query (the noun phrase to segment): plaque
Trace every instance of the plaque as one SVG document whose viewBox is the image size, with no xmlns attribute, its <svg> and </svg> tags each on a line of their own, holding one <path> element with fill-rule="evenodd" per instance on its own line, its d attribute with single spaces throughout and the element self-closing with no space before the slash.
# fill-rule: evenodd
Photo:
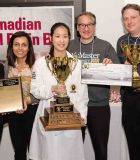
<svg viewBox="0 0 140 160">
<path fill-rule="evenodd" d="M 0 82 L 0 113 L 11 112 L 16 111 L 22 109 L 23 109 L 24 105 L 22 91 L 21 78 L 17 77 L 15 78 L 1 79 Z"/>
<path fill-rule="evenodd" d="M 43 117 L 40 117 L 40 119 L 46 131 L 47 130 L 66 129 L 71 128 L 80 127 L 85 126 L 80 114 L 75 108 L 73 104 L 70 100 L 70 97 L 66 94 L 68 93 L 58 93 L 58 94 L 54 96 L 54 98 L 55 100 L 50 102 L 50 108 L 45 108 Z M 77 60 L 73 58 L 69 57 L 64 57 L 62 58 L 58 57 L 52 58 L 46 58 L 47 65 L 49 69 L 55 77 L 59 84 L 64 84 L 69 74 L 71 74 L 75 67 L 77 63 Z"/>
</svg>

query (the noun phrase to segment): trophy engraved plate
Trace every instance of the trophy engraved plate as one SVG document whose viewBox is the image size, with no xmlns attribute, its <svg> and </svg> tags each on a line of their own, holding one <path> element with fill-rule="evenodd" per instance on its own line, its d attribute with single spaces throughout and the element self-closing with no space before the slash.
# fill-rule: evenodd
<svg viewBox="0 0 140 160">
<path fill-rule="evenodd" d="M 55 113 L 58 112 L 73 112 L 73 104 L 72 103 L 68 103 L 58 104 L 57 101 L 51 101 L 50 103 L 51 111 L 52 109 Z"/>
<path fill-rule="evenodd" d="M 9 78 L 7 79 L 1 79 L 0 82 L 0 113 L 16 111 L 16 110 L 23 109 L 24 106 L 23 99 L 22 91 L 21 78 Z"/>
<path fill-rule="evenodd" d="M 123 51 L 123 52 L 126 56 L 127 57 L 127 61 L 132 64 L 132 73 L 133 71 L 132 78 L 132 86 L 136 88 L 140 87 L 140 76 L 137 70 L 137 66 L 140 62 L 140 44 L 128 44 L 124 41 L 121 42 L 121 47 Z"/>
<path fill-rule="evenodd" d="M 44 116 L 40 117 L 40 119 L 45 129 L 46 130 L 65 129 L 85 126 L 84 122 L 83 121 L 79 112 L 75 109 L 73 104 L 70 100 L 70 97 L 66 94 L 68 93 L 58 93 L 58 94 L 54 96 L 54 98 L 55 100 L 50 102 L 50 108 L 45 108 L 44 111 Z M 66 57 L 62 58 L 58 57 L 52 58 L 46 58 L 47 65 L 49 69 L 55 77 L 59 85 L 60 84 L 64 84 L 65 81 L 69 75 L 70 74 L 71 74 L 75 67 L 77 63 L 77 60 L 73 58 Z"/>
<path fill-rule="evenodd" d="M 55 97 L 57 104 L 59 104 L 70 103 L 70 98 L 68 96 L 62 97 L 57 96 Z"/>
</svg>

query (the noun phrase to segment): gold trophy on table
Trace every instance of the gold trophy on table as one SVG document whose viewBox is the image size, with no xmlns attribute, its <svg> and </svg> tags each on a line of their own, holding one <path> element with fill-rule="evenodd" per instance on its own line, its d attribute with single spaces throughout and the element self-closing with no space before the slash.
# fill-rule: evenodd
<svg viewBox="0 0 140 160">
<path fill-rule="evenodd" d="M 140 62 L 140 44 L 128 44 L 124 41 L 121 42 L 121 47 L 123 51 L 123 52 L 126 56 L 129 63 L 130 62 L 131 65 L 132 63 L 132 73 L 133 71 L 132 78 L 132 86 L 136 88 L 140 87 L 140 76 L 137 70 L 137 66 Z"/>
<path fill-rule="evenodd" d="M 58 93 L 58 94 L 54 96 L 54 98 L 55 100 L 50 102 L 50 106 L 49 108 L 45 108 L 44 112 L 44 116 L 40 118 L 43 125 L 46 130 L 50 130 L 66 128 L 71 128 L 84 126 L 84 123 L 79 112 L 76 110 L 73 104 L 70 100 L 70 97 L 66 94 L 68 93 Z M 75 68 L 77 64 L 77 60 L 76 58 L 68 57 L 67 56 L 62 58 L 60 57 L 55 57 L 49 58 L 51 57 L 46 57 L 46 59 L 47 65 L 49 69 L 55 77 L 59 85 L 60 84 L 65 84 L 65 81 L 69 75 L 70 74 L 72 74 L 72 72 Z"/>
</svg>

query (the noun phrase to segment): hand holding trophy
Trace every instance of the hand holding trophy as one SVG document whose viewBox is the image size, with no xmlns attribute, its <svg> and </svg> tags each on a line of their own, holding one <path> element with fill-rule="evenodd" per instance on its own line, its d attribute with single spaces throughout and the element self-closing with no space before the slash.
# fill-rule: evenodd
<svg viewBox="0 0 140 160">
<path fill-rule="evenodd" d="M 137 70 L 137 66 L 140 62 L 140 44 L 128 44 L 124 41 L 121 42 L 121 47 L 123 51 L 123 52 L 126 56 L 129 63 L 130 62 L 131 65 L 132 63 L 132 69 L 133 75 L 132 75 L 133 77 L 132 82 L 132 86 L 138 88 L 136 87 L 140 87 L 140 75 L 139 75 Z"/>
<path fill-rule="evenodd" d="M 75 68 L 77 63 L 77 59 L 75 58 L 64 56 L 66 57 L 55 57 L 51 58 L 47 57 L 46 59 L 47 65 L 49 69 L 55 77 L 58 83 L 58 85 L 65 85 L 65 81 L 69 75 L 69 74 L 73 73 L 72 72 Z M 69 103 L 69 97 L 67 96 L 67 92 L 58 92 L 56 96 L 55 94 L 55 97 L 58 103 Z"/>
<path fill-rule="evenodd" d="M 55 101 L 51 101 L 50 104 L 50 108 L 46 108 L 44 112 L 45 113 L 44 117 L 40 117 L 42 123 L 46 130 L 47 129 L 54 129 L 79 127 L 84 126 L 83 120 L 82 120 L 79 112 L 75 109 L 73 104 L 70 100 L 70 98 L 67 94 L 65 83 L 65 81 L 69 75 L 70 74 L 72 74 L 72 72 L 75 68 L 77 63 L 77 58 L 67 57 L 67 56 L 62 58 L 60 57 L 55 57 L 49 58 L 51 57 L 46 57 L 46 62 L 48 67 L 51 72 L 55 77 L 58 83 L 57 85 L 53 87 L 53 90 L 55 93 L 54 97 Z"/>
</svg>

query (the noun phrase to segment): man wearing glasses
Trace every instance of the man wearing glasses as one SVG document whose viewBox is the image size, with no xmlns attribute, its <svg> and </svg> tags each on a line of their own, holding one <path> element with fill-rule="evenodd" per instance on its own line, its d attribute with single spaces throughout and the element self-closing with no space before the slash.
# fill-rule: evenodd
<svg viewBox="0 0 140 160">
<path fill-rule="evenodd" d="M 84 12 L 77 16 L 76 19 L 76 26 L 78 34 L 78 37 L 70 43 L 69 50 L 71 54 L 76 54 L 81 60 L 86 62 L 101 63 L 109 64 L 110 63 L 119 63 L 116 52 L 110 43 L 101 39 L 100 39 L 95 36 L 96 26 L 96 17 L 93 13 L 89 12 Z M 95 156 L 96 160 L 107 160 L 107 147 L 109 134 L 110 116 L 110 111 L 109 100 L 110 96 L 109 92 L 110 90 L 110 86 L 104 85 L 95 85 L 92 84 L 88 85 L 88 92 L 89 98 L 88 107 L 87 124 L 92 142 L 95 153 Z M 83 138 L 84 140 L 85 135 L 84 130 L 82 127 Z"/>
</svg>

